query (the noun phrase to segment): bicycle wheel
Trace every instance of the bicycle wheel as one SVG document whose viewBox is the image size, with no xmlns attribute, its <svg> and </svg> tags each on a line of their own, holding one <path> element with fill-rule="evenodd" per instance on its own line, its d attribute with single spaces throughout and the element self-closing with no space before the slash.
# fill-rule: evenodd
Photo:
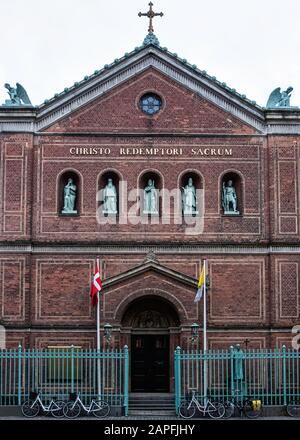
<svg viewBox="0 0 300 440">
<path fill-rule="evenodd" d="M 300 417 L 300 402 L 291 402 L 287 405 L 286 409 L 287 413 L 290 417 Z"/>
<path fill-rule="evenodd" d="M 234 403 L 230 401 L 226 401 L 225 403 L 224 401 L 224 405 L 225 411 L 223 417 L 225 419 L 227 419 L 233 416 L 235 411 L 235 407 Z"/>
<path fill-rule="evenodd" d="M 107 417 L 110 412 L 110 407 L 108 403 L 103 401 L 96 401 L 93 406 L 92 411 L 91 411 L 95 417 L 99 418 L 103 418 Z"/>
<path fill-rule="evenodd" d="M 80 405 L 77 403 L 71 401 L 66 404 L 65 404 L 63 408 L 63 412 L 64 416 L 70 419 L 74 419 L 74 418 L 78 417 L 81 411 Z"/>
<path fill-rule="evenodd" d="M 35 417 L 39 414 L 40 408 L 39 404 L 36 402 L 35 404 L 33 401 L 27 400 L 22 405 L 21 409 L 23 416 L 28 417 L 26 418 L 31 418 Z"/>
<path fill-rule="evenodd" d="M 65 402 L 63 401 L 55 401 L 52 408 L 50 412 L 52 416 L 56 418 L 60 418 L 64 417 L 64 410 Z"/>
<path fill-rule="evenodd" d="M 182 401 L 179 407 L 179 415 L 184 418 L 189 418 L 193 417 L 196 411 L 196 407 L 195 404 L 187 401 Z"/>
<path fill-rule="evenodd" d="M 253 404 L 251 400 L 247 400 L 244 405 L 243 411 L 247 418 L 254 419 L 252 418 L 257 418 L 262 415 L 262 405 L 259 409 L 255 408 L 254 410 L 253 405 Z"/>
<path fill-rule="evenodd" d="M 218 402 L 210 402 L 210 403 L 207 409 L 208 414 L 211 418 L 216 419 L 221 418 L 224 416 L 225 412 L 225 407 L 222 403 Z"/>
</svg>

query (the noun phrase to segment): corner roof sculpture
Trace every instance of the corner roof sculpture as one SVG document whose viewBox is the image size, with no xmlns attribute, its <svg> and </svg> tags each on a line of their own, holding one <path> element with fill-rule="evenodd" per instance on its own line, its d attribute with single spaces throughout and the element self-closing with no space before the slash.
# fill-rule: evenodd
<svg viewBox="0 0 300 440">
<path fill-rule="evenodd" d="M 10 99 L 9 100 L 5 100 L 4 106 L 13 106 L 32 105 L 27 93 L 23 86 L 17 82 L 16 87 L 9 86 L 11 85 L 7 83 L 3 86 L 7 89 Z"/>
<path fill-rule="evenodd" d="M 267 109 L 274 108 L 289 108 L 291 107 L 290 102 L 291 94 L 293 90 L 293 87 L 287 87 L 289 88 L 285 91 L 281 91 L 281 87 L 277 87 L 271 94 L 268 100 L 266 107 Z"/>
</svg>

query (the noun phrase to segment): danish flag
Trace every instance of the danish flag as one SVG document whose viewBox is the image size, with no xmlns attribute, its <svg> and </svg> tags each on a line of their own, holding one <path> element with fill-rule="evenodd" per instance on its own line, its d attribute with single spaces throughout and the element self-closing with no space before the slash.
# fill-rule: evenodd
<svg viewBox="0 0 300 440">
<path fill-rule="evenodd" d="M 96 266 L 94 275 L 91 287 L 90 295 L 93 307 L 94 305 L 95 307 L 98 303 L 98 295 L 99 293 L 102 289 L 102 282 L 100 278 L 99 268 L 98 265 L 98 261 L 96 261 Z"/>
</svg>

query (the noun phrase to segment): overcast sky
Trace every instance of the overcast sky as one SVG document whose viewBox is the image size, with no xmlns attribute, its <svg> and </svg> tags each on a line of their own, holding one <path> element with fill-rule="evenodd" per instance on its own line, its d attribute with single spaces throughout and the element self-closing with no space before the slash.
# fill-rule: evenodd
<svg viewBox="0 0 300 440">
<path fill-rule="evenodd" d="M 8 97 L 2 84 L 20 82 L 26 89 L 33 104 L 37 105 L 98 69 L 141 44 L 147 32 L 148 20 L 137 16 L 139 11 L 147 12 L 149 0 L 0 0 L 0 104 Z M 153 0 L 155 12 L 164 11 L 164 18 L 155 18 L 155 32 L 163 46 L 216 77 L 264 107 L 271 91 L 278 86 L 285 88 L 291 85 L 294 89 L 291 105 L 300 105 L 300 0 L 214 0 L 209 2 L 202 0 Z"/>
</svg>

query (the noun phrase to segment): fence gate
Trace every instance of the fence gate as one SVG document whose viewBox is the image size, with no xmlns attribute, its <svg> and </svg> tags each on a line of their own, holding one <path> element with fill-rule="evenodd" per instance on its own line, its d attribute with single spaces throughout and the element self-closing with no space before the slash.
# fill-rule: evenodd
<svg viewBox="0 0 300 440">
<path fill-rule="evenodd" d="M 174 361 L 175 383 L 175 403 L 177 413 L 181 401 L 190 397 L 191 393 L 195 391 L 200 399 L 210 395 L 215 400 L 225 401 L 229 399 L 246 396 L 251 398 L 260 399 L 264 405 L 285 405 L 291 401 L 300 399 L 300 351 L 287 349 L 283 346 L 281 350 L 262 349 L 258 350 L 241 350 L 238 346 L 229 350 L 209 350 L 205 352 L 197 350 L 181 350 L 179 346 L 175 351 Z"/>
</svg>

